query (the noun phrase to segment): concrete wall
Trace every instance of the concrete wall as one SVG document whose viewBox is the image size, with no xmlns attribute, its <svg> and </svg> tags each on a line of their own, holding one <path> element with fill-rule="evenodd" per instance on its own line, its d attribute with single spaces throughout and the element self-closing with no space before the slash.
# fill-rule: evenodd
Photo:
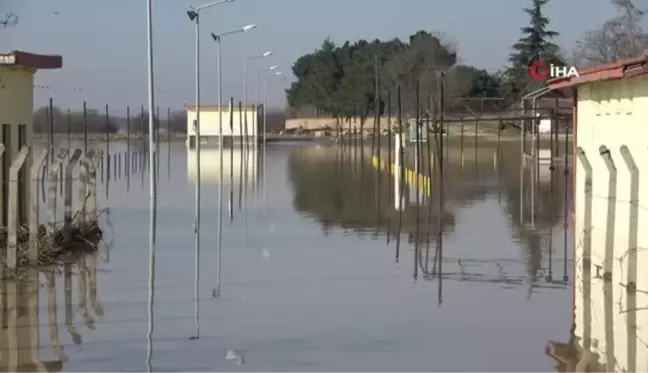
<svg viewBox="0 0 648 373">
<path fill-rule="evenodd" d="M 241 185 L 246 179 L 250 185 L 257 178 L 260 161 L 259 153 L 255 147 L 245 151 L 235 148 L 229 148 L 223 149 L 223 174 L 224 184 L 231 185 Z M 220 178 L 220 154 L 218 149 L 210 148 L 202 148 L 200 153 L 201 173 L 201 177 L 202 183 L 209 184 L 219 184 Z M 192 149 L 187 149 L 187 178 L 190 183 L 195 183 L 197 175 L 196 150 Z M 246 155 L 247 160 L 244 159 Z"/>
<path fill-rule="evenodd" d="M 223 136 L 245 136 L 245 118 L 247 115 L 247 136 L 254 136 L 260 132 L 256 129 L 259 127 L 255 125 L 257 118 L 256 112 L 251 110 L 243 110 L 243 114 L 235 107 L 233 111 L 233 131 L 230 127 L 230 120 L 231 112 L 229 108 L 222 113 L 223 125 Z M 201 136 L 219 136 L 219 110 L 207 107 L 201 107 L 201 114 L 200 132 Z M 187 110 L 187 132 L 188 136 L 195 136 L 194 123 L 196 117 L 196 112 L 193 108 Z"/>
<path fill-rule="evenodd" d="M 581 346 L 598 354 L 599 361 L 612 371 L 648 371 L 648 347 L 643 341 L 648 341 L 648 319 L 644 311 L 638 311 L 648 307 L 648 296 L 643 292 L 648 291 L 648 272 L 641 266 L 637 269 L 637 263 L 648 261 L 648 253 L 643 248 L 648 247 L 648 212 L 648 147 L 644 138 L 648 128 L 648 77 L 639 77 L 619 81 L 599 82 L 582 86 L 578 91 L 578 119 L 575 140 L 581 155 L 573 160 L 576 167 L 575 196 L 575 237 L 576 253 L 575 276 L 575 332 Z M 610 171 L 606 163 L 606 155 L 599 152 L 607 149 L 617 172 Z M 591 166 L 591 186 L 587 181 L 588 170 L 587 161 Z M 638 167 L 638 173 L 632 171 L 630 156 Z M 639 292 L 629 291 L 634 283 Z"/>
<path fill-rule="evenodd" d="M 25 145 L 31 145 L 31 140 L 33 136 L 33 87 L 35 70 L 12 66 L 0 66 L 0 143 L 4 144 L 6 149 L 3 158 L 0 175 L 4 181 L 8 180 L 10 160 L 14 159 L 20 150 L 19 141 L 19 130 L 22 125 L 25 132 Z M 20 204 L 22 223 L 26 222 L 29 214 L 28 201 L 30 183 L 24 182 L 19 192 L 24 195 Z M 7 209 L 8 183 L 0 183 L 1 196 L 0 201 L 0 210 Z M 23 173 L 28 181 L 32 160 L 32 155 L 27 158 Z M 4 125 L 8 125 L 10 129 L 9 138 L 5 138 Z M 2 214 L 0 214 L 0 226 L 4 226 L 7 222 L 2 220 Z"/>
</svg>

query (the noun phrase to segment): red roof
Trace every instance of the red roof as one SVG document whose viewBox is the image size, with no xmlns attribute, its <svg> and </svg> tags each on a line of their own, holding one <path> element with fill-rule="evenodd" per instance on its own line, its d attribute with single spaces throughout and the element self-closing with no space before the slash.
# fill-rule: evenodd
<svg viewBox="0 0 648 373">
<path fill-rule="evenodd" d="M 648 75 L 648 55 L 641 56 L 626 60 L 608 64 L 601 65 L 594 68 L 586 69 L 579 72 L 579 76 L 565 77 L 561 77 L 552 79 L 547 82 L 549 88 L 553 90 L 566 88 L 586 83 L 590 83 L 600 81 L 621 79 L 644 75 Z"/>
<path fill-rule="evenodd" d="M 4 65 L 21 66 L 38 69 L 58 69 L 62 67 L 62 57 L 58 55 L 44 55 L 36 54 L 20 51 L 13 51 L 9 53 L 0 54 L 0 66 Z"/>
</svg>

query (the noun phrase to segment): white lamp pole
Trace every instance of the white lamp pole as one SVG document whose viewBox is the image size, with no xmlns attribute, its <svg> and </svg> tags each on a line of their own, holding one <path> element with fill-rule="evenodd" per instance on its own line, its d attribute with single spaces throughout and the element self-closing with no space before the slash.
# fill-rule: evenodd
<svg viewBox="0 0 648 373">
<path fill-rule="evenodd" d="M 201 99 L 200 94 L 200 28 L 199 15 L 202 10 L 226 3 L 232 2 L 235 0 L 219 0 L 202 6 L 189 8 L 186 12 L 190 20 L 195 22 L 195 95 L 196 107 L 195 105 L 196 116 L 194 132 L 194 140 L 196 155 L 195 215 L 194 227 L 195 243 L 195 285 L 194 290 L 196 338 L 200 337 L 199 312 L 199 284 L 200 270 L 199 266 L 200 260 L 200 219 L 201 179 L 200 146 L 201 145 L 200 130 Z"/>
</svg>

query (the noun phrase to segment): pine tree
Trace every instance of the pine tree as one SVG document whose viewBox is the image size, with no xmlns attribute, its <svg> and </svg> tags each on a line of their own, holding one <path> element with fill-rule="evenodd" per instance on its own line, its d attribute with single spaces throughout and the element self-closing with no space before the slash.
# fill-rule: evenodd
<svg viewBox="0 0 648 373">
<path fill-rule="evenodd" d="M 558 35 L 558 33 L 548 29 L 550 21 L 543 13 L 543 8 L 550 0 L 532 0 L 532 7 L 523 9 L 530 18 L 530 24 L 522 29 L 522 37 L 511 48 L 515 51 L 509 55 L 509 59 L 510 66 L 507 71 L 508 94 L 513 96 L 516 101 L 521 96 L 531 90 L 538 88 L 538 82 L 530 81 L 528 74 L 528 67 L 530 63 L 537 59 L 542 59 L 555 64 L 562 64 L 562 59 L 559 55 L 560 51 L 560 47 L 551 41 Z"/>
</svg>

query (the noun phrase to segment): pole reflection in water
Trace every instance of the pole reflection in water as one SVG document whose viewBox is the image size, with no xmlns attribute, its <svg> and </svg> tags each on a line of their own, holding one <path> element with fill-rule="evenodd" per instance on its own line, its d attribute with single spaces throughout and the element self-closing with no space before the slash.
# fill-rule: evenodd
<svg viewBox="0 0 648 373">
<path fill-rule="evenodd" d="M 399 83 L 397 93 L 398 115 L 398 132 L 397 137 L 395 140 L 395 146 L 396 172 L 394 173 L 395 181 L 395 188 L 396 192 L 395 199 L 395 208 L 399 211 L 396 241 L 396 251 L 395 258 L 397 264 L 400 259 L 400 252 L 403 212 L 404 207 L 403 194 L 403 190 L 405 186 L 405 171 L 403 159 L 404 155 L 403 144 L 404 146 L 403 135 L 402 110 L 401 86 Z"/>
<path fill-rule="evenodd" d="M 391 175 L 393 167 L 392 160 L 392 95 L 391 86 L 387 90 L 387 115 L 388 121 L 387 142 L 387 165 L 388 175 Z M 386 244 L 389 245 L 390 243 L 391 231 L 391 214 L 389 214 L 387 220 L 387 225 Z M 388 206 L 391 205 L 391 201 L 393 190 L 392 183 L 388 181 Z"/>
<path fill-rule="evenodd" d="M 419 241 L 420 233 L 420 204 L 421 206 L 419 187 L 418 183 L 419 179 L 420 167 L 421 140 L 420 121 L 420 79 L 416 83 L 416 91 L 415 95 L 416 99 L 416 109 L 415 122 L 414 124 L 416 132 L 415 137 L 415 149 L 414 153 L 415 161 L 415 167 L 416 183 L 414 187 L 416 202 L 416 224 L 415 231 L 414 252 L 413 275 L 414 282 L 416 282 L 418 278 L 418 272 L 419 262 L 418 264 L 420 249 Z"/>
<path fill-rule="evenodd" d="M 442 222 L 445 211 L 444 161 L 444 143 L 443 130 L 445 126 L 444 121 L 445 102 L 444 101 L 445 89 L 444 85 L 445 81 L 445 75 L 442 71 L 440 79 L 440 121 L 441 129 L 438 138 L 438 157 L 439 181 L 438 185 L 439 201 L 437 243 L 438 259 L 438 302 L 440 306 L 443 301 L 443 296 L 442 294 L 443 288 L 443 226 Z"/>
<path fill-rule="evenodd" d="M 60 342 L 58 324 L 57 309 L 58 311 L 57 302 L 56 281 L 56 277 L 54 271 L 48 271 L 45 275 L 47 281 L 48 295 L 48 318 L 50 334 L 50 339 L 52 343 L 55 356 L 62 362 L 64 362 L 68 359 Z"/>
<path fill-rule="evenodd" d="M 221 153 L 217 148 L 208 148 L 203 147 L 200 152 L 200 161 L 201 167 L 200 173 L 203 186 L 209 184 L 218 185 L 219 192 L 224 185 L 228 184 L 232 192 L 239 184 L 255 178 L 259 172 L 255 167 L 255 163 L 244 164 L 246 159 L 257 156 L 257 149 L 250 147 L 242 152 L 238 147 L 233 148 L 229 151 L 222 153 L 223 158 L 222 162 L 223 168 L 219 169 L 219 164 L 221 164 Z M 196 157 L 194 149 L 187 148 L 187 180 L 191 183 L 195 183 L 197 175 Z M 220 291 L 220 278 L 217 272 L 217 282 L 216 287 L 213 291 L 213 296 L 218 298 Z M 218 252 L 222 252 L 222 242 L 219 238 L 218 245 Z M 240 169 L 243 168 L 243 175 L 237 172 L 233 173 L 234 169 Z M 219 224 L 219 237 L 222 237 L 222 228 Z M 222 178 L 226 171 L 229 176 L 226 180 Z M 222 204 L 219 203 L 219 212 L 222 212 Z M 220 256 L 217 252 L 218 263 L 220 263 Z"/>
<path fill-rule="evenodd" d="M 230 146 L 230 174 L 229 172 L 230 181 L 229 196 L 228 201 L 229 217 L 230 223 L 233 222 L 234 217 L 233 212 L 233 194 L 234 188 L 233 184 L 234 176 L 234 132 L 233 128 L 234 124 L 234 110 L 233 112 L 234 104 L 234 98 L 231 96 L 229 105 L 230 115 Z M 219 251 L 220 254 L 220 248 Z"/>
<path fill-rule="evenodd" d="M 242 125 L 244 122 L 244 117 L 242 103 L 240 100 L 238 104 L 239 114 L 239 144 L 239 148 L 241 153 L 241 157 L 244 157 L 243 146 L 244 148 L 244 141 L 247 141 L 247 131 L 244 138 L 242 131 L 243 131 Z M 242 208 L 242 204 L 243 186 L 244 182 L 239 184 L 238 193 L 238 206 L 239 212 Z M 239 170 L 239 177 L 243 180 L 243 169 L 245 161 L 241 159 Z"/>
<path fill-rule="evenodd" d="M 28 372 L 32 371 L 49 372 L 62 371 L 68 358 L 61 343 L 57 314 L 58 307 L 57 296 L 56 269 L 49 269 L 44 272 L 31 269 L 19 272 L 15 279 L 4 279 L 0 285 L 1 292 L 0 301 L 0 340 L 2 344 L 0 351 L 0 371 L 19 371 Z M 65 319 L 67 330 L 76 344 L 81 344 L 81 338 L 76 328 L 68 326 L 74 324 L 72 301 L 72 281 L 73 266 L 84 262 L 85 269 L 79 272 L 78 284 L 79 290 L 77 295 L 80 303 L 87 304 L 88 294 L 92 304 L 99 304 L 96 291 L 83 294 L 83 289 L 96 288 L 96 284 L 88 283 L 88 279 L 96 275 L 96 254 L 92 254 L 67 265 L 64 272 L 64 297 L 66 314 Z M 49 331 L 49 341 L 55 358 L 51 360 L 42 360 L 40 356 L 41 347 L 41 335 L 46 335 L 40 331 L 40 290 L 39 275 L 44 274 L 47 300 L 47 327 Z M 93 323 L 85 323 L 90 329 L 94 328 Z M 98 312 L 95 316 L 102 317 Z M 88 312 L 88 318 L 93 318 Z"/>
<path fill-rule="evenodd" d="M 71 336 L 74 343 L 78 345 L 82 343 L 82 337 L 78 332 L 74 323 L 73 293 L 72 274 L 72 264 L 68 263 L 64 265 L 64 287 L 65 309 L 65 325 L 68 332 Z"/>
</svg>

